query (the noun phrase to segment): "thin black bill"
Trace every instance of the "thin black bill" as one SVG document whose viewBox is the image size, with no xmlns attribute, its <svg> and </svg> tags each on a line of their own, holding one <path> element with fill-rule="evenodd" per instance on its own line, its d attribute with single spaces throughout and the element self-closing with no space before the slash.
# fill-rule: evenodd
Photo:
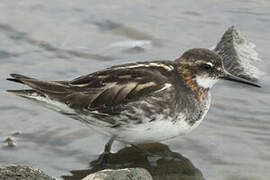
<svg viewBox="0 0 270 180">
<path fill-rule="evenodd" d="M 257 87 L 261 88 L 261 86 L 253 82 L 246 80 L 242 78 L 240 78 L 228 73 L 225 74 L 225 75 L 221 77 L 222 79 L 226 80 L 233 81 L 241 83 L 246 84 Z"/>
</svg>

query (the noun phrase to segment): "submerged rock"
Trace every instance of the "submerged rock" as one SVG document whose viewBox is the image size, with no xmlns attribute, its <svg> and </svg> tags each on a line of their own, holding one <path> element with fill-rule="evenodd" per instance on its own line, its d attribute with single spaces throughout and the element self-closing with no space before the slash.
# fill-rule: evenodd
<svg viewBox="0 0 270 180">
<path fill-rule="evenodd" d="M 56 180 L 56 178 L 51 177 L 47 175 L 40 170 L 38 169 L 34 169 L 30 167 L 26 166 L 16 165 L 0 165 L 0 179 L 3 180 Z"/>
<path fill-rule="evenodd" d="M 19 136 L 23 133 L 20 131 L 16 131 L 12 133 L 11 136 Z"/>
<path fill-rule="evenodd" d="M 146 170 L 142 168 L 126 168 L 124 169 L 115 169 L 117 170 L 109 169 L 103 170 L 89 175 L 86 177 L 82 179 L 84 180 L 153 180 L 149 172 Z"/>
</svg>

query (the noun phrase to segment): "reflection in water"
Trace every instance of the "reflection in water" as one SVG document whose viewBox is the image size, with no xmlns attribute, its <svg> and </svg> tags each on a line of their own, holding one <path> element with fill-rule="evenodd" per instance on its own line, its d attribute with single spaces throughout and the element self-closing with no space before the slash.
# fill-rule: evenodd
<svg viewBox="0 0 270 180">
<path fill-rule="evenodd" d="M 90 162 L 90 169 L 83 170 L 79 170 L 71 171 L 72 176 L 61 176 L 66 180 L 71 180 L 80 179 L 92 173 L 105 169 L 109 169 L 130 168 L 139 167 L 147 169 L 152 175 L 154 180 L 177 180 L 181 179 L 190 180 L 203 180 L 204 178 L 200 170 L 195 167 L 190 161 L 190 160 L 184 157 L 180 154 L 172 151 L 166 145 L 158 143 L 152 144 L 146 144 L 138 145 L 141 149 L 146 151 L 150 153 L 150 155 L 146 155 L 133 147 L 127 147 L 120 150 L 116 153 L 112 153 L 107 156 L 102 163 L 98 163 L 104 156 L 100 155 L 97 160 Z"/>
</svg>

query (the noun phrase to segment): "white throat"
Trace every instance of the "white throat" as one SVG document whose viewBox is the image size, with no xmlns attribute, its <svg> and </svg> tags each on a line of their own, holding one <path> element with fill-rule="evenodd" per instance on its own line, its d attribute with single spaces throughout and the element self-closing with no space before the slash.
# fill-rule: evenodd
<svg viewBox="0 0 270 180">
<path fill-rule="evenodd" d="M 219 80 L 212 78 L 208 77 L 204 77 L 198 76 L 195 78 L 196 83 L 197 81 L 198 86 L 202 87 L 203 88 L 210 88 Z"/>
</svg>

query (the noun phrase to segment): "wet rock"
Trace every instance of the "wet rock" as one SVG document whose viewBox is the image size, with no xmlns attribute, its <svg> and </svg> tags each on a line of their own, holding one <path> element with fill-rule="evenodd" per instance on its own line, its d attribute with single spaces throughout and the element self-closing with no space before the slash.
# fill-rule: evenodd
<svg viewBox="0 0 270 180">
<path fill-rule="evenodd" d="M 0 165 L 0 179 L 7 180 L 56 180 L 56 178 L 53 178 L 47 175 L 40 170 L 38 169 L 34 169 L 30 167 L 26 166 L 16 165 Z"/>
<path fill-rule="evenodd" d="M 15 140 L 11 137 L 7 137 L 2 141 L 4 142 L 6 147 L 11 148 L 16 147 L 16 145 Z"/>
<path fill-rule="evenodd" d="M 152 178 L 149 172 L 146 170 L 142 168 L 127 168 L 125 169 L 117 169 L 115 170 L 111 169 L 107 169 L 91 174 L 84 178 L 82 179 L 85 180 L 124 180 L 152 180 Z"/>
<path fill-rule="evenodd" d="M 261 59 L 259 59 L 258 54 L 255 50 L 255 44 L 254 44 L 250 42 L 243 36 L 241 34 L 234 26 L 232 26 L 224 33 L 221 39 L 217 45 L 214 50 L 216 52 L 222 57 L 225 69 L 232 74 L 239 77 L 255 82 L 257 82 L 260 76 L 264 75 L 264 72 L 263 72 L 258 68 L 259 64 L 260 61 L 261 63 Z"/>
</svg>

